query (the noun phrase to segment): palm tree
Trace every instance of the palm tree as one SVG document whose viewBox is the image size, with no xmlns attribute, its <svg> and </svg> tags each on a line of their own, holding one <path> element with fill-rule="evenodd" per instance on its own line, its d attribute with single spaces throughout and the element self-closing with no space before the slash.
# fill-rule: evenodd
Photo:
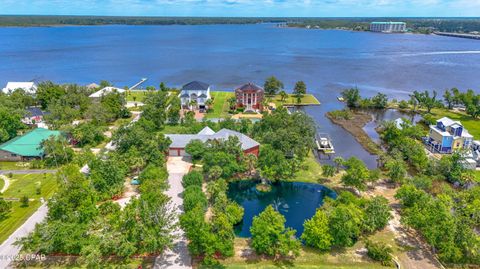
<svg viewBox="0 0 480 269">
<path fill-rule="evenodd" d="M 194 110 L 197 104 L 197 101 L 195 100 L 190 100 L 189 105 L 190 108 L 191 106 L 191 110 Z"/>
<path fill-rule="evenodd" d="M 341 157 L 335 157 L 333 160 L 334 164 L 335 162 L 337 173 L 338 173 L 340 169 L 340 166 L 343 165 L 344 161 L 345 160 Z"/>
<path fill-rule="evenodd" d="M 281 102 L 285 102 L 285 101 L 288 96 L 288 95 L 283 89 L 279 94 L 281 98 Z"/>
<path fill-rule="evenodd" d="M 246 159 L 245 161 L 248 168 L 248 175 L 250 175 L 251 176 L 255 170 L 255 169 L 257 162 L 257 158 L 256 156 L 252 154 L 248 154 Z"/>
<path fill-rule="evenodd" d="M 205 104 L 209 109 L 210 107 L 213 103 L 212 99 L 208 99 L 205 101 Z"/>
<path fill-rule="evenodd" d="M 229 104 L 230 109 L 234 109 L 236 104 L 236 98 L 234 97 L 230 97 L 227 101 Z"/>
<path fill-rule="evenodd" d="M 271 98 L 270 97 L 266 97 L 268 98 L 263 99 L 263 104 L 262 102 L 263 107 L 268 107 L 270 102 L 271 102 Z"/>
</svg>

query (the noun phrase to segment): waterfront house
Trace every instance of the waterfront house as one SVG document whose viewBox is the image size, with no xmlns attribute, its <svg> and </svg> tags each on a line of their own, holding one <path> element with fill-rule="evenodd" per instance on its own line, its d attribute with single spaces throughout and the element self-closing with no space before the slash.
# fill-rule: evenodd
<svg viewBox="0 0 480 269">
<path fill-rule="evenodd" d="M 126 91 L 123 89 L 109 86 L 104 88 L 103 88 L 96 92 L 92 93 L 89 97 L 95 99 L 99 99 L 103 96 L 110 93 L 123 93 Z"/>
<path fill-rule="evenodd" d="M 406 23 L 404 22 L 371 22 L 370 25 L 370 31 L 374 32 L 393 33 L 405 32 L 406 30 Z"/>
<path fill-rule="evenodd" d="M 49 112 L 46 112 L 42 111 L 39 107 L 30 107 L 26 109 L 28 111 L 27 112 L 24 116 L 24 117 L 21 121 L 25 124 L 29 125 L 33 125 L 43 123 L 43 117 Z"/>
<path fill-rule="evenodd" d="M 31 94 L 35 94 L 37 90 L 37 85 L 33 82 L 8 82 L 5 88 L 2 89 L 2 92 L 6 94 L 10 93 L 18 89 L 24 90 L 26 93 Z"/>
<path fill-rule="evenodd" d="M 235 90 L 236 104 L 237 108 L 243 108 L 247 111 L 254 111 L 259 112 L 263 110 L 264 89 L 252 83 L 248 83 L 243 85 Z"/>
<path fill-rule="evenodd" d="M 179 97 L 181 101 L 182 108 L 191 110 L 197 108 L 203 110 L 207 108 L 206 105 L 207 100 L 211 99 L 210 90 L 211 86 L 206 83 L 198 81 L 193 81 L 182 86 L 182 88 Z"/>
<path fill-rule="evenodd" d="M 34 159 L 38 159 L 43 158 L 44 152 L 41 146 L 41 142 L 47 139 L 51 136 L 57 136 L 61 135 L 61 131 L 54 131 L 42 128 L 37 128 L 21 136 L 18 136 L 0 145 L 0 161 L 24 161 Z"/>
<path fill-rule="evenodd" d="M 436 125 L 431 125 L 428 136 L 425 140 L 426 143 L 432 151 L 435 151 L 441 153 L 450 153 L 456 150 L 465 149 L 470 149 L 473 143 L 473 137 L 463 126 L 460 121 L 455 121 L 447 117 L 445 117 L 436 121 Z"/>
<path fill-rule="evenodd" d="M 203 142 L 206 142 L 210 140 L 225 140 L 232 136 L 236 136 L 239 140 L 241 144 L 241 147 L 245 155 L 252 154 L 258 156 L 259 152 L 259 148 L 260 144 L 256 141 L 249 137 L 241 133 L 232 130 L 226 129 L 222 129 L 218 132 L 214 132 L 213 130 L 208 127 L 206 127 L 196 134 L 166 134 L 165 136 L 169 138 L 172 142 L 169 147 L 168 156 L 190 156 L 185 152 L 185 148 L 188 143 L 193 140 L 199 140 Z"/>
<path fill-rule="evenodd" d="M 91 84 L 86 85 L 86 88 L 90 90 L 95 89 L 97 89 L 101 86 L 95 83 L 91 83 Z"/>
</svg>

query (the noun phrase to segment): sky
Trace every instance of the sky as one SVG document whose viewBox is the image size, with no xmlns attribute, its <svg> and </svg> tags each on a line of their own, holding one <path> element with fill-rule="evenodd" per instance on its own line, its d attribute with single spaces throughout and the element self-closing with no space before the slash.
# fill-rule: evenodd
<svg viewBox="0 0 480 269">
<path fill-rule="evenodd" d="M 480 0 L 0 0 L 0 14 L 7 15 L 100 15 L 123 16 L 211 16 L 280 17 L 476 17 L 480 16 Z"/>
</svg>

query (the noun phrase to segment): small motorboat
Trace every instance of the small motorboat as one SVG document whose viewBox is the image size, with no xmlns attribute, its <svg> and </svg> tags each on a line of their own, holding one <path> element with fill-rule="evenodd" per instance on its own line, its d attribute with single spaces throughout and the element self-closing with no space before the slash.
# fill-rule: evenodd
<svg viewBox="0 0 480 269">
<path fill-rule="evenodd" d="M 317 134 L 317 136 L 315 142 L 317 146 L 317 150 L 322 152 L 325 154 L 334 154 L 335 152 L 334 147 L 332 141 L 328 135 L 326 134 Z"/>
</svg>

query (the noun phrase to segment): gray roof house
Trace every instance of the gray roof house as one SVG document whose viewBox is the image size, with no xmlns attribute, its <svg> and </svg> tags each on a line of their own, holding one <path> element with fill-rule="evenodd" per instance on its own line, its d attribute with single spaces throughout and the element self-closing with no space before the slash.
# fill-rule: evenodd
<svg viewBox="0 0 480 269">
<path fill-rule="evenodd" d="M 241 144 L 241 147 L 245 154 L 253 154 L 258 156 L 260 144 L 256 141 L 249 137 L 239 132 L 227 129 L 222 129 L 218 132 L 214 132 L 213 130 L 208 127 L 206 127 L 196 134 L 166 134 L 165 136 L 169 138 L 172 142 L 169 147 L 168 156 L 187 156 L 189 155 L 185 152 L 185 148 L 188 143 L 193 140 L 199 140 L 203 142 L 207 142 L 209 140 L 227 140 L 231 136 L 237 136 Z"/>
<path fill-rule="evenodd" d="M 179 95 L 181 102 L 182 107 L 192 109 L 196 107 L 191 105 L 191 101 L 195 101 L 196 105 L 199 109 L 206 109 L 206 101 L 211 98 L 210 93 L 210 85 L 206 83 L 198 81 L 193 81 L 188 83 L 183 86 Z"/>
</svg>

